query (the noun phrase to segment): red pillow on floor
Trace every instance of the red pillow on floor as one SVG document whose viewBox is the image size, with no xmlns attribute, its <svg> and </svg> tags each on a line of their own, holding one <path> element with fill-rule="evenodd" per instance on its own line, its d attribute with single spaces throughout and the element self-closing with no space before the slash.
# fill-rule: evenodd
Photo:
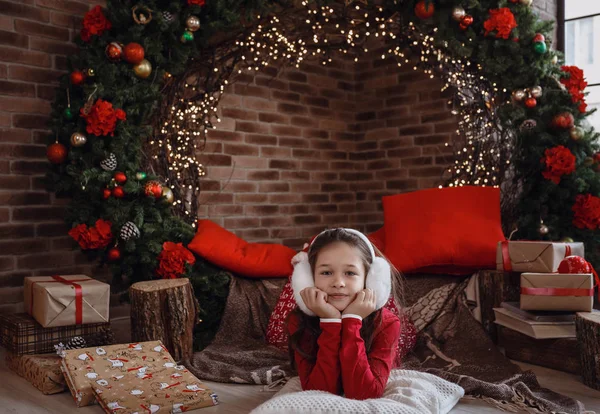
<svg viewBox="0 0 600 414">
<path fill-rule="evenodd" d="M 367 235 L 368 239 L 383 253 L 385 254 L 385 227 L 381 227 L 380 229 L 372 233 Z"/>
<path fill-rule="evenodd" d="M 296 253 L 293 249 L 279 244 L 271 244 L 249 243 L 209 220 L 199 220 L 196 235 L 188 246 L 190 250 L 214 264 L 233 273 L 244 276 L 261 278 L 268 277 L 282 277 L 291 275 L 293 271 L 291 260 Z"/>
<path fill-rule="evenodd" d="M 483 269 L 496 269 L 495 261 L 497 242 L 505 239 L 501 226 L 500 207 L 500 189 L 491 187 L 466 186 L 424 190 L 391 196 L 383 196 L 386 256 L 403 273 L 426 271 L 442 273 L 464 274 Z"/>
<path fill-rule="evenodd" d="M 280 297 L 271 315 L 267 329 L 266 335 L 267 343 L 287 352 L 288 350 L 288 336 L 286 328 L 286 319 L 296 306 L 296 303 L 293 296 L 293 290 L 289 281 L 284 287 L 280 295 Z M 413 324 L 407 316 L 403 315 L 401 318 L 401 325 L 402 327 L 397 347 L 395 366 L 400 368 L 402 359 L 412 350 L 416 343 L 416 330 Z M 384 306 L 399 317 L 399 312 L 391 298 Z"/>
</svg>

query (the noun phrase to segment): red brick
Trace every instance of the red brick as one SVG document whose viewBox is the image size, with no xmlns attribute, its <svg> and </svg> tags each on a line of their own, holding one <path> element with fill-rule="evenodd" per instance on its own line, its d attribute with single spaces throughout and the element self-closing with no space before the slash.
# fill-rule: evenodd
<svg viewBox="0 0 600 414">
<path fill-rule="evenodd" d="M 34 274 L 30 271 L 20 272 L 16 272 L 12 272 L 0 274 L 0 287 L 22 287 L 24 283 L 24 278 Z M 20 305 L 23 306 L 22 302 Z"/>
<path fill-rule="evenodd" d="M 225 144 L 224 149 L 225 153 L 233 155 L 259 156 L 259 148 L 250 145 L 236 144 Z"/>
<path fill-rule="evenodd" d="M 68 63 L 67 57 L 58 55 L 54 57 L 54 63 L 53 68 L 62 71 L 68 71 L 69 68 Z"/>
<path fill-rule="evenodd" d="M 244 206 L 244 215 L 254 216 L 273 215 L 279 213 L 279 207 L 276 205 L 261 205 L 257 206 Z"/>
<path fill-rule="evenodd" d="M 0 174 L 8 174 L 10 171 L 10 162 L 7 160 L 0 160 Z M 2 130 L 0 130 L 0 137 L 2 134 Z"/>
<path fill-rule="evenodd" d="M 203 162 L 208 165 L 213 166 L 229 166 L 233 165 L 232 158 L 230 155 L 218 154 L 210 154 L 202 158 Z"/>
<path fill-rule="evenodd" d="M 297 224 L 312 224 L 321 223 L 322 221 L 322 216 L 318 215 L 299 215 L 294 217 L 293 216 L 294 223 Z"/>
<path fill-rule="evenodd" d="M 32 68 L 23 66 L 11 65 L 9 68 L 9 79 L 13 79 L 22 80 L 30 82 L 45 83 L 58 83 L 60 76 L 64 73 L 57 71 L 53 70 Z"/>
<path fill-rule="evenodd" d="M 298 138 L 284 137 L 280 137 L 279 140 L 279 145 L 288 148 L 308 148 L 309 144 L 307 140 L 306 139 Z"/>
<path fill-rule="evenodd" d="M 268 170 L 262 171 L 258 170 L 260 171 L 252 171 L 248 173 L 248 179 L 251 180 L 278 180 L 279 178 L 279 172 L 277 171 Z"/>
<path fill-rule="evenodd" d="M 267 202 L 268 198 L 268 194 L 236 194 L 235 199 L 237 204 L 238 203 L 262 203 Z"/>
<path fill-rule="evenodd" d="M 224 107 L 222 110 L 222 116 L 237 119 L 253 121 L 256 121 L 258 117 L 256 112 L 248 111 L 243 109 L 237 108 L 232 108 Z"/>
<path fill-rule="evenodd" d="M 271 94 L 272 98 L 276 100 L 282 101 L 299 102 L 300 100 L 300 95 L 297 93 L 283 91 L 273 90 L 272 89 Z"/>
<path fill-rule="evenodd" d="M 254 133 L 260 133 L 264 134 L 269 133 L 269 125 L 265 124 L 247 121 L 236 121 L 235 131 Z"/>
<path fill-rule="evenodd" d="M 274 203 L 279 205 L 284 204 L 299 204 L 302 200 L 302 195 L 295 193 L 279 193 L 277 194 L 270 194 L 267 200 L 271 203 Z M 261 223 L 262 225 L 262 220 Z"/>
<path fill-rule="evenodd" d="M 427 167 L 415 169 L 411 169 L 409 172 L 409 176 L 414 177 L 441 177 L 442 174 L 444 170 L 444 168 L 440 166 L 434 166 L 430 167 Z"/>
<path fill-rule="evenodd" d="M 13 192 L 6 193 L 5 191 L 0 194 L 0 205 L 15 206 L 40 205 L 46 205 L 50 204 L 50 200 L 49 193 Z M 0 248 L 0 252 L 2 251 Z"/>
<path fill-rule="evenodd" d="M 33 145 L 13 144 L 0 144 L 0 157 L 5 158 L 45 158 L 46 154 L 46 147 L 42 146 Z"/>
<path fill-rule="evenodd" d="M 64 28 L 54 27 L 56 26 L 46 25 L 31 21 L 17 19 L 15 22 L 15 26 L 16 32 L 40 37 L 44 37 L 59 40 L 65 41 L 69 41 L 69 30 Z"/>
<path fill-rule="evenodd" d="M 53 25 L 63 27 L 79 30 L 82 26 L 82 19 L 80 16 L 76 16 L 71 14 L 65 14 L 57 12 L 50 12 L 50 21 Z"/>
<path fill-rule="evenodd" d="M 34 236 L 34 225 L 0 225 L 0 239 L 17 239 L 30 237 Z"/>
<path fill-rule="evenodd" d="M 446 132 L 451 133 L 456 133 L 458 128 L 458 126 L 456 122 L 448 122 L 446 123 L 436 123 L 435 126 L 435 133 L 442 133 Z"/>
<path fill-rule="evenodd" d="M 227 215 L 243 215 L 243 205 L 210 205 L 208 211 L 211 216 L 216 215 L 226 216 Z"/>
<path fill-rule="evenodd" d="M 444 134 L 440 134 L 442 135 L 428 135 L 414 138 L 415 145 L 421 146 L 430 145 L 438 145 L 443 144 L 449 141 L 448 135 Z"/>
<path fill-rule="evenodd" d="M 259 122 L 272 123 L 287 124 L 289 121 L 289 117 L 280 114 L 274 113 L 259 113 L 258 118 Z"/>
<path fill-rule="evenodd" d="M 313 86 L 305 84 L 295 83 L 290 83 L 290 90 L 301 94 L 307 94 L 316 95 L 319 93 L 319 89 Z"/>
<path fill-rule="evenodd" d="M 62 55 L 69 55 L 76 54 L 78 50 L 77 46 L 73 44 L 64 42 L 59 42 L 43 38 L 33 37 L 29 39 L 30 45 L 30 49 L 37 50 L 48 53 Z"/>
<path fill-rule="evenodd" d="M 237 168 L 250 169 L 266 169 L 268 166 L 268 159 L 260 158 L 256 156 L 235 156 L 235 165 Z"/>
<path fill-rule="evenodd" d="M 36 113 L 49 115 L 51 111 L 51 107 L 50 103 L 46 101 L 42 101 L 35 99 L 26 98 L 4 97 L 0 96 L 0 110 L 8 112 L 31 113 Z"/>
<path fill-rule="evenodd" d="M 277 143 L 277 137 L 271 135 L 253 134 L 247 134 L 245 137 L 245 142 L 250 143 L 248 144 L 263 145 L 276 145 Z"/>
<path fill-rule="evenodd" d="M 8 66 L 4 64 L 0 64 L 0 78 L 5 79 L 7 78 L 8 74 Z"/>
<path fill-rule="evenodd" d="M 326 130 L 314 129 L 303 129 L 302 134 L 303 137 L 308 138 L 314 138 L 325 139 L 329 138 L 330 133 Z"/>
<path fill-rule="evenodd" d="M 11 176 L 4 175 L 0 175 L 0 187 L 4 190 L 26 190 L 30 188 L 30 182 L 28 176 L 24 176 L 10 175 Z"/>
<path fill-rule="evenodd" d="M 8 45 L 10 46 L 22 48 L 27 48 L 29 44 L 29 40 L 28 36 L 22 35 L 12 32 L 0 30 L 0 44 Z M 0 3 L 0 10 L 1 8 L 1 1 Z"/>
<path fill-rule="evenodd" d="M 61 222 L 59 223 L 47 223 L 37 224 L 36 229 L 36 236 L 41 237 L 47 237 L 62 236 L 68 233 L 69 227 L 65 223 Z"/>
<path fill-rule="evenodd" d="M 0 91 L 2 91 L 2 95 L 6 95 L 24 97 L 35 97 L 35 85 L 28 83 L 13 82 L 7 81 L 0 81 Z M 2 53 L 1 50 L 3 48 L 0 48 L 0 54 Z"/>
<path fill-rule="evenodd" d="M 67 0 L 35 0 L 38 6 L 44 7 L 55 10 L 59 10 L 71 13 L 71 14 L 84 15 L 89 9 L 87 5 L 80 2 L 73 1 Z"/>
<path fill-rule="evenodd" d="M 2 142 L 7 143 L 11 142 L 18 143 L 31 143 L 31 139 L 32 135 L 31 131 L 26 129 L 10 128 L 11 129 L 4 128 L 0 128 L 0 135 L 2 138 Z M 0 154 L 0 158 L 2 158 L 2 154 Z"/>
<path fill-rule="evenodd" d="M 48 250 L 48 245 L 47 240 L 39 239 L 23 239 L 25 240 L 20 240 L 0 241 L 0 254 L 7 255 L 21 255 L 35 253 L 44 252 Z"/>
<path fill-rule="evenodd" d="M 301 135 L 302 130 L 299 128 L 290 126 L 282 125 L 272 125 L 274 124 L 270 125 L 271 133 L 276 135 L 279 136 L 285 136 L 300 137 Z"/>
<path fill-rule="evenodd" d="M 276 217 L 269 217 L 261 218 L 260 223 L 261 227 L 271 228 L 275 227 L 279 227 L 292 226 L 294 222 L 290 216 L 278 216 Z"/>
<path fill-rule="evenodd" d="M 260 227 L 260 218 L 252 218 L 225 218 L 224 222 L 224 226 L 226 229 L 243 228 Z"/>
<path fill-rule="evenodd" d="M 234 93 L 245 96 L 251 96 L 261 98 L 269 99 L 270 92 L 268 88 L 249 85 L 245 85 L 237 83 L 234 86 Z"/>
<path fill-rule="evenodd" d="M 55 268 L 74 264 L 74 255 L 70 251 L 69 253 L 65 252 L 58 254 L 52 252 L 50 253 L 41 253 L 30 255 L 19 256 L 17 259 L 17 267 L 20 269 L 34 269 Z"/>
<path fill-rule="evenodd" d="M 280 147 L 262 147 L 260 153 L 261 151 L 261 156 L 266 157 L 279 157 L 283 158 L 287 157 L 291 157 L 291 152 L 292 152 L 290 148 Z"/>
<path fill-rule="evenodd" d="M 36 84 L 37 92 L 37 97 L 46 100 L 50 101 L 54 101 L 56 97 L 58 90 L 56 86 L 40 85 L 39 83 L 37 86 Z"/>
<path fill-rule="evenodd" d="M 11 270 L 15 268 L 15 259 L 12 257 L 0 257 L 0 271 L 6 271 Z M 3 302 L 1 301 L 0 301 L 1 304 Z"/>
<path fill-rule="evenodd" d="M 301 105 L 292 104 L 286 103 L 279 103 L 278 105 L 278 109 L 280 112 L 292 114 L 296 115 L 297 114 L 306 114 L 308 111 L 306 107 Z"/>
<path fill-rule="evenodd" d="M 77 248 L 78 247 L 78 243 L 72 238 L 68 236 L 67 237 L 57 238 L 52 240 L 51 243 L 51 249 L 54 251 L 63 249 L 73 250 Z"/>
<path fill-rule="evenodd" d="M 256 76 L 255 81 L 256 85 L 260 86 L 264 86 L 268 88 L 273 89 L 287 90 L 288 88 L 288 83 L 271 77 Z"/>
<path fill-rule="evenodd" d="M 244 135 L 238 132 L 225 131 L 216 129 L 217 130 L 211 130 L 208 135 L 210 139 L 222 140 L 232 142 L 239 142 L 243 141 Z"/>
<path fill-rule="evenodd" d="M 295 158 L 309 158 L 313 159 L 318 158 L 320 157 L 321 153 L 320 151 L 303 149 L 298 149 L 294 148 L 292 151 L 292 156 Z M 296 164 L 293 165 L 297 165 L 297 162 Z"/>
<path fill-rule="evenodd" d="M 269 237 L 269 229 L 259 228 L 261 229 L 240 230 L 238 236 L 246 240 L 252 241 L 256 241 L 258 243 L 265 243 L 267 238 Z"/>
<path fill-rule="evenodd" d="M 39 8 L 2 0 L 0 0 L 0 8 L 3 14 L 12 16 L 25 18 L 45 22 L 49 22 L 49 11 Z"/>
<path fill-rule="evenodd" d="M 236 193 L 244 192 L 247 193 L 252 193 L 257 191 L 258 185 L 252 182 L 230 182 L 225 184 L 224 185 L 224 190 L 229 191 Z"/>
<path fill-rule="evenodd" d="M 290 190 L 290 185 L 289 183 L 281 182 L 264 182 L 266 183 L 261 183 L 260 182 L 258 191 L 261 193 L 282 192 L 289 192 Z"/>
<path fill-rule="evenodd" d="M 288 181 L 292 180 L 295 181 L 306 181 L 310 179 L 310 173 L 307 171 L 300 171 L 296 170 L 298 171 L 282 171 L 280 172 L 280 176 L 281 180 Z"/>
<path fill-rule="evenodd" d="M 14 210 L 12 216 L 13 221 L 54 221 L 58 219 L 62 218 L 65 210 L 63 207 L 21 207 Z"/>
<path fill-rule="evenodd" d="M 50 67 L 51 63 L 50 56 L 44 53 L 25 50 L 8 47 L 0 47 L 0 55 L 5 62 L 13 62 L 42 67 Z"/>
<path fill-rule="evenodd" d="M 283 79 L 289 80 L 293 82 L 307 82 L 307 75 L 304 73 L 298 71 L 287 69 L 279 76 Z"/>
</svg>

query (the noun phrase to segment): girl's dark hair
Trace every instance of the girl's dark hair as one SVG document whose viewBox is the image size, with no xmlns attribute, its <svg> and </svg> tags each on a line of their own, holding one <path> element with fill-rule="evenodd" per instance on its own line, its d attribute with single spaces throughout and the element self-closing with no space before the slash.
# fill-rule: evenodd
<svg viewBox="0 0 600 414">
<path fill-rule="evenodd" d="M 310 362 L 315 362 L 318 349 L 317 340 L 321 332 L 319 317 L 307 315 L 297 307 L 288 317 L 295 317 L 298 322 L 298 328 L 296 332 L 289 336 L 288 345 L 292 367 L 295 366 L 294 352 L 296 351 Z M 359 250 L 365 270 L 365 276 L 369 272 L 372 260 L 370 250 L 363 240 L 358 236 L 341 228 L 328 230 L 316 238 L 308 252 L 308 258 L 311 269 L 314 269 L 319 252 L 327 245 L 337 242 L 343 242 Z M 366 352 L 370 351 L 373 340 L 381 325 L 381 308 L 363 320 L 360 334 L 365 344 Z M 401 273 L 390 263 L 391 271 L 391 296 L 399 312 L 403 310 L 403 285 Z M 302 339 L 306 334 L 310 339 L 306 349 L 301 346 Z M 377 257 L 386 257 L 373 245 Z"/>
</svg>

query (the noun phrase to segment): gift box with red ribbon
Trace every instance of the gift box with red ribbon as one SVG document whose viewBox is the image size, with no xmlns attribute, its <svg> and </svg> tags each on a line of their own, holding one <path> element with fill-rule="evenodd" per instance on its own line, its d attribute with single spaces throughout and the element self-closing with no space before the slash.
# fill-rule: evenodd
<svg viewBox="0 0 600 414">
<path fill-rule="evenodd" d="M 24 299 L 26 311 L 31 315 L 44 327 L 53 327 L 108 322 L 109 316 L 110 286 L 84 275 L 72 275 L 70 276 L 50 276 L 26 277 L 24 284 Z"/>
<path fill-rule="evenodd" d="M 573 255 L 577 256 L 584 257 L 584 244 L 580 242 L 568 243 L 562 242 L 540 241 L 502 241 L 498 243 L 496 258 L 497 270 L 501 271 L 512 272 L 556 273 L 558 269 L 558 266 L 565 257 Z"/>
<path fill-rule="evenodd" d="M 591 273 L 569 274 L 549 273 L 522 273 L 520 283 L 520 308 L 526 310 L 551 311 L 555 311 L 592 312 L 594 297 L 594 275 Z"/>
</svg>

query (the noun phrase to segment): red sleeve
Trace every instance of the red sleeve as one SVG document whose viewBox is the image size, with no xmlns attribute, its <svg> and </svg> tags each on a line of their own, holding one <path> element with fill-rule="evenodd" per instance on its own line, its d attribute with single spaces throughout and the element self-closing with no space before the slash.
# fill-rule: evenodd
<svg viewBox="0 0 600 414">
<path fill-rule="evenodd" d="M 318 347 L 316 362 L 311 362 L 307 360 L 297 351 L 294 352 L 295 362 L 303 390 L 319 390 L 341 395 L 341 372 L 339 355 L 341 339 L 341 321 L 337 320 L 337 322 L 320 322 L 320 326 L 322 331 L 317 341 Z M 288 325 L 290 335 L 298 329 L 298 322 L 294 315 L 290 316 Z"/>
<path fill-rule="evenodd" d="M 382 397 L 395 357 L 396 347 L 400 330 L 400 320 L 390 312 L 383 309 L 382 314 L 382 325 L 373 340 L 369 355 L 366 354 L 364 342 L 360 334 L 360 329 L 363 321 L 351 317 L 342 319 L 342 343 L 340 355 L 343 389 L 346 397 L 359 400 Z"/>
</svg>

